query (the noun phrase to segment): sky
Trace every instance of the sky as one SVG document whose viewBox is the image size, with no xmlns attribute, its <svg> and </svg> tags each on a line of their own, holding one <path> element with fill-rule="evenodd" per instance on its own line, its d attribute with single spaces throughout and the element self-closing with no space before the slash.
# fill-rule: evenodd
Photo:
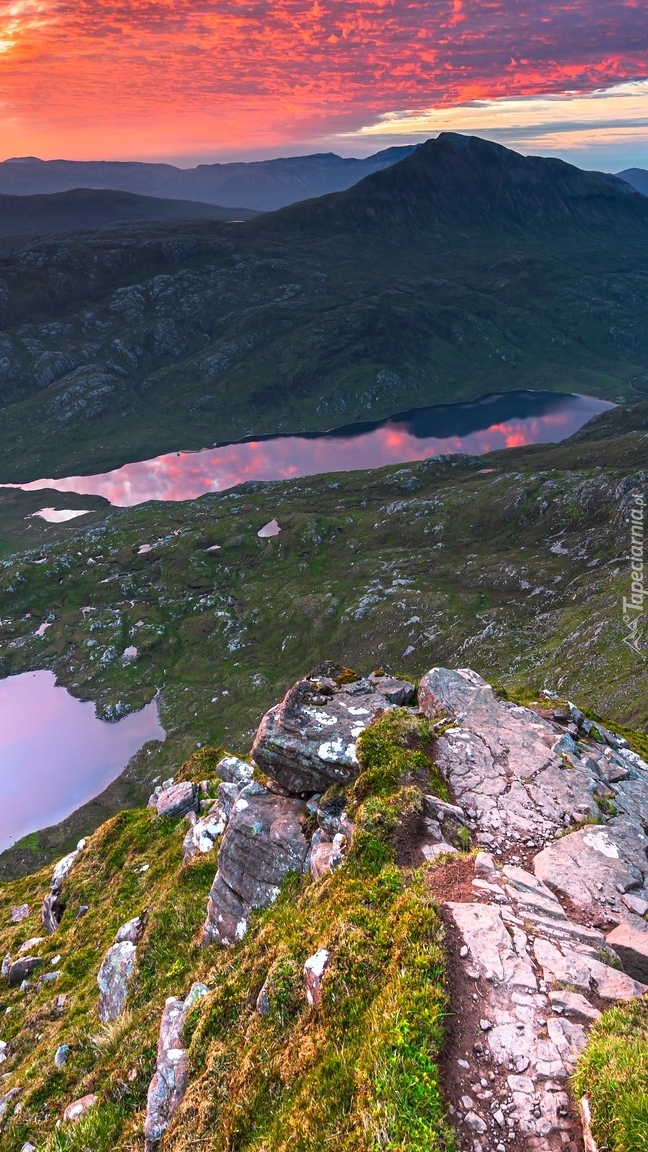
<svg viewBox="0 0 648 1152">
<path fill-rule="evenodd" d="M 0 0 L 0 157 L 36 155 L 42 158 L 163 160 L 188 167 L 196 163 L 326 151 L 362 156 L 393 144 L 418 142 L 446 128 L 482 135 L 526 152 L 557 155 L 585 167 L 616 171 L 629 166 L 648 167 L 648 5 L 645 0 Z"/>
</svg>

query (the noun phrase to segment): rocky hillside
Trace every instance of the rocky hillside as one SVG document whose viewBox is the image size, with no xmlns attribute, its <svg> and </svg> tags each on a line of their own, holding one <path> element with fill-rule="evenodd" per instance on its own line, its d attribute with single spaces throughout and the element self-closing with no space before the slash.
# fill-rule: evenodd
<svg viewBox="0 0 648 1152">
<path fill-rule="evenodd" d="M 53 237 L 0 250 L 0 480 L 17 481 L 98 471 L 170 451 L 265 434 L 325 429 L 431 404 L 471 399 L 488 392 L 528 388 L 579 392 L 614 399 L 631 395 L 648 359 L 648 290 L 645 273 L 648 238 L 648 201 L 620 181 L 547 159 L 528 159 L 479 139 L 448 134 L 345 191 L 242 223 L 179 222 L 117 226 L 81 236 Z"/>
<path fill-rule="evenodd" d="M 0 858 L 0 878 L 40 867 L 125 805 L 144 801 L 152 777 L 184 762 L 198 744 L 224 745 L 245 753 L 261 714 L 323 650 L 342 663 L 379 661 L 413 676 L 432 660 L 451 666 L 468 663 L 503 686 L 534 699 L 543 688 L 589 701 L 589 707 L 618 724 L 644 728 L 648 722 L 643 666 L 628 645 L 620 604 L 628 588 L 627 544 L 633 493 L 644 491 L 648 405 L 615 410 L 567 443 L 504 451 L 482 458 L 458 457 L 372 471 L 266 484 L 256 483 L 189 502 L 97 511 L 65 527 L 34 520 L 29 514 L 46 503 L 67 507 L 72 498 L 56 493 L 0 493 L 11 554 L 0 564 L 0 669 L 4 675 L 48 667 L 78 698 L 94 700 L 100 715 L 112 719 L 151 700 L 159 688 L 161 720 L 168 733 L 166 745 L 144 750 L 120 781 L 64 825 L 41 834 Z M 270 539 L 258 538 L 258 529 L 276 517 L 282 532 Z"/>
<path fill-rule="evenodd" d="M 51 869 L 4 886 L 0 893 L 0 947 L 3 954 L 0 1029 L 0 1149 L 4 1152 L 251 1150 L 314 1152 L 330 1142 L 354 1152 L 421 1152 L 582 1152 L 639 1152 L 648 1138 L 643 1102 L 648 1054 L 648 865 L 646 857 L 648 766 L 635 743 L 592 721 L 574 704 L 547 694 L 525 706 L 503 699 L 474 670 L 433 667 L 417 685 L 378 670 L 364 677 L 328 661 L 297 682 L 261 720 L 249 760 L 206 748 L 154 789 L 147 808 L 118 814 Z"/>
</svg>

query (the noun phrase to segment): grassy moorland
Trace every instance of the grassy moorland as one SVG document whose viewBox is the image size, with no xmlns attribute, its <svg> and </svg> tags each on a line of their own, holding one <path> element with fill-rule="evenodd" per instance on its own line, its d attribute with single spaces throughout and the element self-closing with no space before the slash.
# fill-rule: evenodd
<svg viewBox="0 0 648 1152">
<path fill-rule="evenodd" d="M 161 719 L 168 733 L 166 745 L 144 750 L 115 785 L 70 820 L 3 854 L 0 876 L 34 869 L 122 806 L 142 802 L 151 779 L 182 763 L 200 743 L 223 744 L 245 754 L 259 717 L 305 669 L 326 657 L 366 669 L 380 664 L 412 676 L 435 664 L 473 667 L 510 689 L 535 694 L 548 686 L 618 723 L 645 729 L 647 716 L 643 657 L 628 646 L 620 601 L 629 589 L 627 501 L 646 461 L 648 404 L 610 412 L 563 444 L 509 450 L 481 458 L 455 457 L 399 467 L 268 484 L 255 483 L 188 502 L 97 511 L 64 527 L 20 518 L 47 495 L 7 492 L 0 499 L 11 509 L 7 547 L 15 550 L 0 566 L 0 673 L 50 667 L 76 697 L 95 700 L 99 715 L 111 718 L 142 705 L 159 690 Z M 283 529 L 277 538 L 258 539 L 257 530 L 274 517 Z M 130 646 L 138 648 L 135 660 L 122 658 Z M 41 638 L 34 633 L 43 621 L 51 625 Z"/>
</svg>

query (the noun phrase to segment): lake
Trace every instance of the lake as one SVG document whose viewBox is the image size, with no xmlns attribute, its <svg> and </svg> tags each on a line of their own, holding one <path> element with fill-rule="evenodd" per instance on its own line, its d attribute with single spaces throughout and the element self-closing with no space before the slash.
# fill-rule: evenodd
<svg viewBox="0 0 648 1152">
<path fill-rule="evenodd" d="M 581 395 L 527 390 L 489 394 L 471 402 L 433 406 L 405 412 L 382 421 L 351 425 L 326 432 L 254 438 L 191 452 L 178 451 L 126 465 L 106 473 L 57 479 L 40 479 L 22 485 L 1 485 L 29 490 L 47 489 L 104 496 L 115 506 L 130 506 L 150 500 L 176 501 L 196 498 L 204 493 L 222 491 L 246 481 L 289 479 L 330 472 L 367 469 L 424 459 L 440 454 L 463 453 L 479 455 L 498 449 L 559 441 L 573 434 L 591 418 L 614 406 L 608 402 Z M 54 509 L 42 509 L 49 520 Z"/>
<path fill-rule="evenodd" d="M 54 673 L 45 670 L 11 676 L 0 681 L 0 852 L 28 833 L 58 822 L 105 789 L 123 770 L 132 756 L 149 740 L 165 740 L 165 732 L 159 720 L 156 700 L 115 722 L 109 723 L 96 718 L 94 704 L 74 699 L 63 686 L 56 686 Z"/>
</svg>

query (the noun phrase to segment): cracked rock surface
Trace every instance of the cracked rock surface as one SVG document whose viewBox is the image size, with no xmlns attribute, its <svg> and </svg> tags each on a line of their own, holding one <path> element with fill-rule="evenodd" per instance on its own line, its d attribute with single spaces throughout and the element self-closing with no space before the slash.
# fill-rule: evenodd
<svg viewBox="0 0 648 1152">
<path fill-rule="evenodd" d="M 448 1085 L 463 1152 L 493 1152 L 510 1148 L 541 1152 L 580 1152 L 583 1146 L 579 1116 L 568 1091 L 568 1079 L 601 1007 L 648 993 L 648 927 L 642 915 L 646 905 L 648 792 L 648 765 L 609 732 L 605 744 L 592 738 L 586 720 L 571 733 L 548 717 L 499 699 L 488 684 L 473 671 L 436 668 L 423 677 L 419 690 L 419 707 L 435 722 L 446 717 L 434 755 L 479 846 L 470 883 L 472 898 L 444 901 L 452 961 L 461 994 L 455 1004 L 458 1016 L 448 1059 Z"/>
</svg>

